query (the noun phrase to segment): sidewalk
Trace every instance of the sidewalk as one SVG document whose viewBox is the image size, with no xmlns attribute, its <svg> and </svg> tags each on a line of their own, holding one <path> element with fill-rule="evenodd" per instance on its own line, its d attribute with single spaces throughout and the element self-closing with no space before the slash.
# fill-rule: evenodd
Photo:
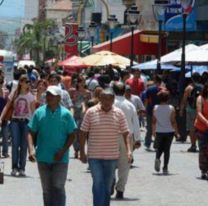
<svg viewBox="0 0 208 206">
<path fill-rule="evenodd" d="M 207 205 L 208 199 L 207 193 L 208 189 L 208 181 L 199 180 L 200 172 L 198 168 L 198 153 L 187 153 L 186 151 L 190 144 L 180 144 L 174 143 L 172 149 L 171 157 L 169 166 L 170 174 L 169 176 L 165 176 L 155 173 L 154 168 L 154 159 L 155 153 L 145 151 L 143 147 L 135 152 L 134 157 L 134 167 L 130 172 L 129 180 L 126 189 L 124 201 L 116 201 L 113 197 L 111 206 L 203 206 Z M 5 206 L 42 206 L 42 192 L 36 165 L 27 161 L 27 169 L 26 174 L 29 175 L 25 178 L 15 178 L 10 176 L 10 172 L 11 158 L 3 160 L 5 161 L 5 183 L 0 186 L 0 205 Z M 77 160 L 71 159 L 69 167 L 68 179 L 66 184 L 67 202 L 67 206 L 92 206 L 91 184 L 92 184 L 90 173 L 85 169 L 88 167 Z"/>
</svg>

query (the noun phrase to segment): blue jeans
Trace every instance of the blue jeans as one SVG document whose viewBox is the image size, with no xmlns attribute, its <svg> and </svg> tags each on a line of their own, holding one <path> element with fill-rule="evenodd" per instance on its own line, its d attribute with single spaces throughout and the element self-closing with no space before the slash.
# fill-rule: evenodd
<svg viewBox="0 0 208 206">
<path fill-rule="evenodd" d="M 38 168 L 40 176 L 43 193 L 44 206 L 65 206 L 66 202 L 65 188 L 65 184 L 67 177 L 68 168 L 68 164 L 64 163 L 57 163 L 51 164 L 40 162 L 38 162 Z"/>
<path fill-rule="evenodd" d="M 7 155 L 8 153 L 8 141 L 10 133 L 9 129 L 9 125 L 7 121 L 3 121 L 2 126 L 2 131 L 1 129 L 2 137 L 2 155 Z"/>
<path fill-rule="evenodd" d="M 27 120 L 23 121 L 19 120 L 21 121 L 12 120 L 11 123 L 11 127 L 12 145 L 12 169 L 24 170 L 25 171 L 26 162 L 27 152 L 27 142 L 28 128 L 27 124 L 28 122 Z"/>
<path fill-rule="evenodd" d="M 114 177 L 117 164 L 117 160 L 110 160 L 94 159 L 90 159 L 88 160 L 92 177 L 93 181 L 93 186 L 92 190 L 93 194 L 93 206 L 109 206 L 110 204 L 111 187 L 113 182 Z"/>
<path fill-rule="evenodd" d="M 144 144 L 148 149 L 151 145 L 152 139 L 152 115 L 147 114 L 146 119 L 147 120 L 146 131 L 145 142 Z"/>
</svg>

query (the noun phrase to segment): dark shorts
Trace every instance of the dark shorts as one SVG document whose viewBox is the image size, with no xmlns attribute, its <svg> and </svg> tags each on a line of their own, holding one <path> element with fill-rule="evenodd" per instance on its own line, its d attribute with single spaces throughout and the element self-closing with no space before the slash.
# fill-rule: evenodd
<svg viewBox="0 0 208 206">
<path fill-rule="evenodd" d="M 194 122 L 196 117 L 196 111 L 186 111 L 186 125 L 187 131 L 189 131 L 194 132 L 195 130 L 194 126 Z"/>
</svg>

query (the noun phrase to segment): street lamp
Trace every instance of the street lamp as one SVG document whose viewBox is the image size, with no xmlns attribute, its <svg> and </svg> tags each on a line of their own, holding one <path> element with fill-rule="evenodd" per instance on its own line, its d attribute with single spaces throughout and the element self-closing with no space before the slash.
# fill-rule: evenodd
<svg viewBox="0 0 208 206">
<path fill-rule="evenodd" d="M 184 90 L 185 88 L 185 53 L 186 37 L 186 20 L 188 15 L 191 11 L 192 10 L 192 6 L 193 0 L 180 0 L 182 8 L 183 8 L 183 15 L 182 13 L 183 20 L 183 29 L 182 46 L 181 62 L 181 66 L 180 81 L 180 99 L 182 99 Z"/>
<path fill-rule="evenodd" d="M 108 18 L 109 31 L 110 35 L 110 50 L 112 53 L 112 49 L 113 43 L 112 45 L 113 35 L 113 30 L 117 24 L 118 22 L 118 21 L 115 15 L 110 15 Z"/>
<path fill-rule="evenodd" d="M 192 6 L 193 0 L 180 0 L 182 8 L 183 8 L 183 15 L 182 13 L 183 21 L 183 29 L 182 46 L 181 63 L 181 69 L 179 83 L 179 97 L 181 103 L 183 96 L 185 88 L 185 53 L 186 35 L 186 19 L 188 15 L 191 11 L 192 10 Z M 181 138 L 181 140 L 186 140 L 187 136 L 186 124 L 182 124 L 180 128 L 180 123 L 179 125 L 179 130 Z M 182 122 L 186 122 L 186 115 L 184 111 L 183 114 L 180 118 L 179 120 Z"/>
<path fill-rule="evenodd" d="M 170 5 L 170 1 L 168 0 L 155 0 L 153 5 L 152 5 L 154 17 L 157 22 L 158 20 L 158 47 L 157 64 L 157 72 L 160 73 L 161 71 L 161 37 L 162 25 L 164 17 L 165 11 L 167 7 L 168 6 Z"/>
<path fill-rule="evenodd" d="M 130 66 L 131 67 L 133 66 L 134 54 L 134 29 L 139 23 L 141 19 L 140 11 L 137 10 L 137 7 L 134 3 L 128 11 L 127 18 L 131 28 L 131 51 Z"/>
<path fill-rule="evenodd" d="M 91 40 L 91 47 L 93 47 L 94 43 L 94 37 L 96 33 L 96 23 L 95 22 L 91 22 L 89 26 L 89 32 Z"/>
<path fill-rule="evenodd" d="M 78 29 L 78 37 L 80 41 L 80 56 L 82 56 L 82 42 L 85 37 L 85 30 L 81 25 Z"/>
</svg>

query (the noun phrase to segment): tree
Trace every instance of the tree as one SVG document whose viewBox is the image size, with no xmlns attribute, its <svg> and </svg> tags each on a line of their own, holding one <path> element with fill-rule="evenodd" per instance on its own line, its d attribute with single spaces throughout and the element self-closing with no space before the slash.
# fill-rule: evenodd
<svg viewBox="0 0 208 206">
<path fill-rule="evenodd" d="M 39 65 L 41 60 L 44 61 L 45 59 L 46 45 L 47 45 L 50 34 L 49 35 L 50 30 L 54 28 L 56 25 L 54 21 L 52 20 L 48 20 L 40 21 L 36 20 L 31 24 L 26 24 L 23 29 L 23 31 L 19 38 L 15 42 L 17 53 L 21 56 L 26 53 L 30 53 L 30 55 Z M 42 58 L 39 56 L 42 55 Z"/>
<path fill-rule="evenodd" d="M 6 32 L 2 31 L 0 31 L 0 49 L 1 49 L 5 48 L 7 39 L 8 39 L 8 34 Z"/>
</svg>

